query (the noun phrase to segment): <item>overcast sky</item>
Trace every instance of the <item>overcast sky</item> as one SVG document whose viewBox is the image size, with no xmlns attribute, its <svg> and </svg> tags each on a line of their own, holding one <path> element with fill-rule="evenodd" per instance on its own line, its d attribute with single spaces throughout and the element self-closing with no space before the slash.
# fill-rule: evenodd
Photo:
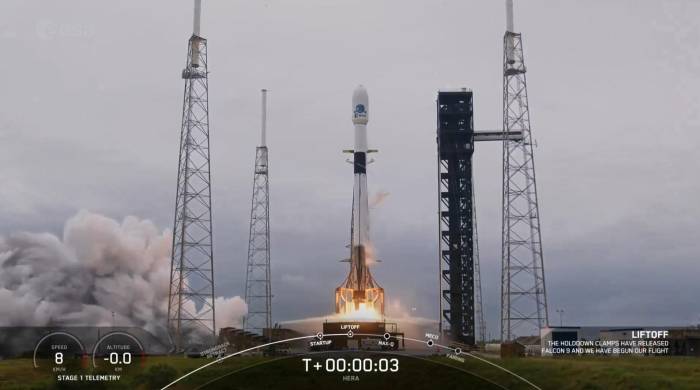
<svg viewBox="0 0 700 390">
<path fill-rule="evenodd" d="M 202 34 L 209 39 L 210 102 L 217 295 L 242 295 L 255 146 L 258 141 L 260 88 L 268 88 L 274 320 L 287 320 L 332 312 L 333 290 L 347 274 L 347 249 L 352 191 L 352 172 L 341 149 L 353 147 L 350 96 L 358 82 L 368 87 L 370 101 L 369 143 L 380 151 L 367 175 L 370 192 L 391 194 L 372 211 L 372 233 L 381 263 L 372 270 L 390 300 L 424 317 L 437 317 L 437 258 L 435 98 L 439 88 L 470 87 L 475 93 L 475 127 L 490 130 L 501 124 L 501 70 L 504 11 L 502 1 L 204 0 Z M 559 323 L 554 309 L 564 309 L 567 325 L 680 325 L 700 322 L 700 208 L 698 204 L 700 155 L 700 1 L 574 1 L 516 0 L 515 27 L 523 32 L 540 203 L 545 267 L 551 322 Z M 52 1 L 3 0 L 0 4 L 0 40 L 4 54 L 0 66 L 0 235 L 20 230 L 61 233 L 64 221 L 82 208 L 120 219 L 130 214 L 149 219 L 165 229 L 172 225 L 183 84 L 180 73 L 184 64 L 192 18 L 192 0 Z M 484 303 L 490 333 L 498 333 L 500 274 L 501 145 L 479 143 L 475 156 Z"/>
</svg>

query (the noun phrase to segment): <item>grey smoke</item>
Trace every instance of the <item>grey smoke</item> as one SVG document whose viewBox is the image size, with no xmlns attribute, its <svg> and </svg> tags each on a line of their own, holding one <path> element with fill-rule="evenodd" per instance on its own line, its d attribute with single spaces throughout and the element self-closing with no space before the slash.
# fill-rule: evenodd
<svg viewBox="0 0 700 390">
<path fill-rule="evenodd" d="M 16 233 L 0 238 L 0 326 L 113 326 L 137 326 L 161 337 L 165 334 L 170 265 L 171 236 L 168 230 L 161 231 L 150 221 L 128 215 L 121 223 L 108 217 L 86 211 L 81 211 L 65 223 L 62 238 L 46 233 Z M 216 297 L 217 327 L 238 326 L 247 309 L 243 300 L 237 296 L 232 298 Z"/>
</svg>

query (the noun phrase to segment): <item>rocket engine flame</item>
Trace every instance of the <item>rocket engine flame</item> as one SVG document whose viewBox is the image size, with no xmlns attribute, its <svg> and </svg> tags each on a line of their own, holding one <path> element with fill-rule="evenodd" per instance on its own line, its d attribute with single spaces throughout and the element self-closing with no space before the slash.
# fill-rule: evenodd
<svg viewBox="0 0 700 390">
<path fill-rule="evenodd" d="M 384 314 L 384 290 L 374 279 L 369 270 L 369 252 L 365 246 L 361 245 L 353 248 L 350 261 L 351 265 L 350 273 L 342 285 L 336 288 L 336 313 L 340 314 L 347 319 L 370 319 L 374 320 L 381 319 Z"/>
<path fill-rule="evenodd" d="M 364 302 L 359 303 L 357 310 L 353 305 L 346 305 L 345 307 L 346 311 L 344 312 L 338 313 L 341 320 L 365 320 L 378 321 L 382 319 L 383 315 L 379 312 L 372 306 Z"/>
</svg>

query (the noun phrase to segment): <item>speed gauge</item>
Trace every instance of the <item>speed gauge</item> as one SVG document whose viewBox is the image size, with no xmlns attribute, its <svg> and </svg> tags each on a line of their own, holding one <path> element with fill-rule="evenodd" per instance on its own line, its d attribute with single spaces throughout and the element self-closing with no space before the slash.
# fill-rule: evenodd
<svg viewBox="0 0 700 390">
<path fill-rule="evenodd" d="M 69 333 L 61 331 L 57 331 L 45 335 L 36 343 L 33 354 L 33 365 L 35 369 L 61 374 L 75 374 L 80 370 L 88 367 L 88 356 L 81 341 L 76 337 Z"/>
</svg>

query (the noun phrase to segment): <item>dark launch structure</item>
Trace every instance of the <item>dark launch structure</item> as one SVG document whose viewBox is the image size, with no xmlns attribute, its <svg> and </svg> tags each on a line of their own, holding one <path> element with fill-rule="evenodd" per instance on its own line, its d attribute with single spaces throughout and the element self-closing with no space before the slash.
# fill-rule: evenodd
<svg viewBox="0 0 700 390">
<path fill-rule="evenodd" d="M 472 159 L 475 142 L 503 140 L 505 136 L 518 138 L 518 134 L 504 134 L 499 131 L 474 131 L 473 93 L 465 89 L 453 91 L 439 91 L 437 101 L 438 191 L 439 237 L 440 311 L 439 331 L 449 338 L 469 345 L 474 344 L 478 336 L 484 342 L 485 330 L 481 293 L 481 284 L 475 207 Z"/>
<path fill-rule="evenodd" d="M 472 203 L 473 195 L 472 174 L 473 134 L 473 94 L 465 90 L 454 92 L 438 92 L 438 131 L 437 135 L 438 153 L 439 199 L 440 284 L 441 288 L 440 311 L 440 331 L 457 340 L 466 344 L 475 344 L 474 301 L 474 279 L 473 210 Z"/>
<path fill-rule="evenodd" d="M 168 309 L 168 329 L 174 352 L 190 349 L 194 340 L 199 340 L 198 344 L 204 344 L 209 336 L 214 339 L 216 333 L 214 299 L 214 285 L 210 172 L 209 140 L 207 40 L 200 36 L 201 0 L 195 0 L 194 26 L 193 33 L 189 40 L 186 64 L 182 74 L 185 83 L 177 182 Z M 194 334 L 198 337 L 184 337 Z"/>
</svg>

